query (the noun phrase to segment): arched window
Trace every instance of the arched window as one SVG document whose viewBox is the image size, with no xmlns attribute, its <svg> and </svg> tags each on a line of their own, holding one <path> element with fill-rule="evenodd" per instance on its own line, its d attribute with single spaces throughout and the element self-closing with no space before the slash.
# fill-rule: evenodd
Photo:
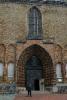
<svg viewBox="0 0 67 100">
<path fill-rule="evenodd" d="M 4 78 L 3 77 L 3 63 L 0 63 L 0 79 Z"/>
<path fill-rule="evenodd" d="M 8 79 L 10 80 L 14 80 L 14 64 L 13 63 L 9 63 L 8 66 Z"/>
<path fill-rule="evenodd" d="M 56 78 L 58 82 L 62 82 L 62 75 L 61 68 L 61 64 L 58 63 L 56 66 Z"/>
<path fill-rule="evenodd" d="M 29 19 L 29 30 L 28 39 L 42 39 L 42 20 L 40 10 L 39 12 L 38 8 L 34 7 L 32 7 L 29 12 L 29 17 L 28 15 Z"/>
</svg>

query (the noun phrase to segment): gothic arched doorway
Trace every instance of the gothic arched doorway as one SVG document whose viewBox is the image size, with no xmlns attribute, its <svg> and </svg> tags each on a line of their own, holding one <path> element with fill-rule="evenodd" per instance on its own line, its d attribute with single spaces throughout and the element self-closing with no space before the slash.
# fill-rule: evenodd
<svg viewBox="0 0 67 100">
<path fill-rule="evenodd" d="M 29 84 L 31 84 L 32 88 L 32 90 L 39 90 L 39 80 L 41 80 L 43 78 L 42 75 L 43 77 L 42 72 L 42 68 L 43 66 L 40 59 L 35 55 L 32 55 L 28 61 L 27 62 L 25 68 L 25 76 L 26 82 L 26 86 Z"/>
<path fill-rule="evenodd" d="M 39 90 L 40 86 L 39 88 L 39 81 L 40 79 L 44 79 L 45 83 L 45 87 L 47 84 L 47 86 L 51 86 L 53 84 L 54 78 L 54 71 L 52 59 L 48 52 L 43 48 L 41 46 L 37 45 L 33 45 L 31 46 L 30 46 L 23 51 L 18 61 L 18 65 L 17 63 L 18 67 L 18 71 L 17 76 L 18 74 L 17 79 L 17 85 L 22 87 L 26 87 L 27 85 L 27 83 L 31 83 L 32 85 L 32 89 L 35 90 Z"/>
</svg>

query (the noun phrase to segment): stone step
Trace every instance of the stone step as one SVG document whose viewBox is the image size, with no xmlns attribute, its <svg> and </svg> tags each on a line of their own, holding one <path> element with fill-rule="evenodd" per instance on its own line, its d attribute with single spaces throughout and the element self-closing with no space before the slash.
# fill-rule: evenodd
<svg viewBox="0 0 67 100">
<path fill-rule="evenodd" d="M 32 91 L 32 94 L 35 95 L 47 94 L 51 94 L 51 92 L 45 91 L 41 92 L 43 91 Z M 18 91 L 20 92 L 16 95 L 27 95 L 29 93 L 26 91 Z"/>
</svg>

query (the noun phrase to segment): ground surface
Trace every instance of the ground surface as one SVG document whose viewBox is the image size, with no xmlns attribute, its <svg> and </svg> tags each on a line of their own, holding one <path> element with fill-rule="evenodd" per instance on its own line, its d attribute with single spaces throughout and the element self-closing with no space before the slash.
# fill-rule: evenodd
<svg viewBox="0 0 67 100">
<path fill-rule="evenodd" d="M 52 95 L 53 94 L 49 95 L 39 94 L 41 95 L 32 95 L 32 97 L 22 96 L 17 96 L 16 95 L 15 100 L 67 100 L 67 94 L 60 94 L 56 95 L 58 94 Z"/>
<path fill-rule="evenodd" d="M 25 93 L 17 95 L 18 94 L 11 94 L 7 95 L 9 94 L 0 95 L 0 100 L 67 100 L 67 94 L 52 94 L 48 93 L 44 92 L 46 93 L 36 92 L 32 92 L 32 97 L 27 96 L 27 92 L 25 92 Z"/>
</svg>

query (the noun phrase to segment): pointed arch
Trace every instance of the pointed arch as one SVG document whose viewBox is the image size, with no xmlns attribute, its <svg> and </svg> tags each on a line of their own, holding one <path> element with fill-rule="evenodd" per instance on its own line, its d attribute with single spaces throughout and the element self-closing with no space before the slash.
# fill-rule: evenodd
<svg viewBox="0 0 67 100">
<path fill-rule="evenodd" d="M 5 53 L 6 49 L 4 44 L 0 44 L 0 62 L 3 62 L 4 64 L 5 60 Z"/>
<path fill-rule="evenodd" d="M 28 39 L 42 39 L 42 18 L 40 10 L 36 7 L 35 6 L 31 8 L 30 8 L 28 17 L 29 23 L 29 28 Z"/>
<path fill-rule="evenodd" d="M 18 60 L 17 65 L 17 71 L 18 69 L 17 76 L 17 85 L 19 86 L 26 87 L 27 79 L 29 77 L 25 76 L 27 75 L 27 71 L 26 73 L 27 68 L 31 68 L 29 67 L 31 66 L 28 67 L 28 63 L 29 65 L 32 63 L 27 62 L 33 60 L 34 59 L 34 62 L 32 62 L 33 64 L 31 65 L 35 66 L 35 61 L 36 63 L 36 65 L 42 65 L 37 67 L 39 68 L 35 67 L 39 70 L 40 68 L 40 72 L 39 73 L 41 72 L 43 74 L 40 74 L 42 76 L 38 78 L 43 78 L 45 81 L 45 85 L 48 85 L 49 86 L 50 84 L 51 86 L 54 80 L 54 73 L 53 62 L 51 57 L 49 53 L 43 48 L 39 45 L 35 44 L 33 45 L 32 45 L 26 48 L 21 54 Z M 32 59 L 32 57 L 36 57 L 34 58 Z M 31 73 L 28 74 L 29 76 L 30 74 Z"/>
<path fill-rule="evenodd" d="M 15 45 L 11 44 L 9 44 L 7 50 L 8 54 L 7 52 L 7 62 L 11 62 L 10 61 L 15 63 L 15 61 L 16 49 Z"/>
</svg>

